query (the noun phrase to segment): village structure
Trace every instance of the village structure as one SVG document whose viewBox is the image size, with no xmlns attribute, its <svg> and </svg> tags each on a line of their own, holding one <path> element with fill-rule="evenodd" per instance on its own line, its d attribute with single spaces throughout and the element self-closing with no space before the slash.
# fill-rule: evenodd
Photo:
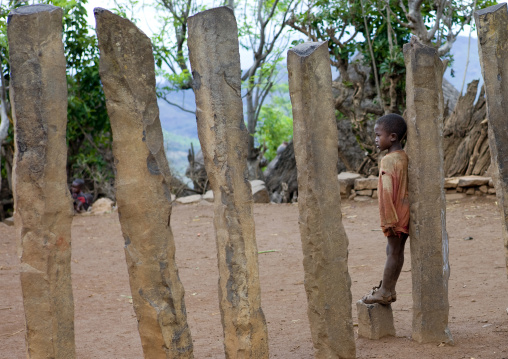
<svg viewBox="0 0 508 359">
<path fill-rule="evenodd" d="M 8 33 L 10 52 L 12 101 L 15 115 L 15 163 L 13 177 L 15 200 L 15 227 L 20 246 L 20 275 L 26 324 L 26 345 L 29 358 L 75 358 L 74 305 L 71 278 L 71 229 L 73 210 L 65 170 L 67 108 L 66 63 L 62 41 L 62 9 L 51 5 L 30 5 L 13 10 L 9 16 Z M 194 358 L 194 346 L 187 318 L 184 288 L 178 272 L 172 222 L 171 174 L 165 152 L 155 86 L 154 59 L 150 39 L 130 21 L 104 9 L 94 9 L 100 60 L 100 73 L 113 133 L 113 151 L 116 168 L 116 195 L 132 299 L 145 358 Z M 446 193 L 465 193 L 473 195 L 496 195 L 504 227 L 504 248 L 508 267 L 508 120 L 508 81 L 503 74 L 508 65 L 505 43 L 508 39 L 508 13 L 506 4 L 499 4 L 475 13 L 487 105 L 488 135 L 493 171 L 491 178 L 472 174 L 448 179 L 446 174 L 444 132 L 443 65 L 436 50 L 421 43 L 415 36 L 404 47 L 407 105 L 405 116 L 408 128 L 406 152 L 409 159 L 410 239 L 412 295 L 412 338 L 413 342 L 454 345 L 454 335 L 449 328 L 449 242 L 446 224 Z M 238 30 L 234 12 L 223 6 L 195 14 L 188 21 L 190 58 L 196 102 L 196 122 L 211 192 L 180 200 L 180 204 L 204 199 L 213 203 L 213 222 L 217 252 L 219 302 L 225 358 L 270 358 L 267 322 L 262 308 L 253 202 L 270 202 L 264 183 L 247 181 L 247 131 L 243 118 Z M 397 333 L 391 305 L 366 304 L 352 296 L 348 264 L 349 240 L 342 220 L 341 197 L 360 201 L 377 197 L 377 177 L 370 178 L 347 172 L 336 175 L 338 133 L 333 106 L 332 78 L 328 48 L 325 42 L 305 42 L 289 50 L 287 64 L 294 125 L 294 149 L 298 178 L 298 206 L 307 311 L 315 358 L 356 358 L 355 334 L 375 340 Z M 353 304 L 358 312 L 358 328 L 352 319 Z"/>
</svg>

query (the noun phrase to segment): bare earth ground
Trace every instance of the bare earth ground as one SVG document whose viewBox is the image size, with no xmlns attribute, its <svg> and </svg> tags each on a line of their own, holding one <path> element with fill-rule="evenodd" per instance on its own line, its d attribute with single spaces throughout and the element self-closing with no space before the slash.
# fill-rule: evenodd
<svg viewBox="0 0 508 359">
<path fill-rule="evenodd" d="M 456 342 L 455 346 L 421 345 L 410 340 L 412 308 L 409 249 L 407 248 L 406 261 L 397 290 L 398 302 L 393 304 L 397 336 L 376 341 L 357 338 L 357 358 L 508 358 L 508 284 L 505 267 L 500 216 L 493 197 L 469 197 L 456 201 L 448 201 L 447 224 L 450 241 L 451 278 L 449 283 L 450 301 L 450 329 Z M 78 216 L 74 218 L 72 234 L 73 242 L 72 276 L 75 306 L 75 332 L 78 358 L 143 358 L 136 320 L 131 303 L 121 232 L 117 212 L 100 216 Z M 272 251 L 259 255 L 262 303 L 268 324 L 271 358 L 313 358 L 313 351 L 306 311 L 306 299 L 303 283 L 302 253 L 299 234 L 297 205 L 267 205 L 254 206 L 258 247 L 259 251 Z M 218 273 L 211 204 L 203 203 L 198 205 L 175 206 L 171 222 L 177 247 L 177 259 L 181 279 L 186 290 L 186 302 L 196 358 L 224 358 L 217 290 Z M 349 267 L 352 280 L 353 303 L 379 282 L 385 259 L 385 242 L 378 228 L 377 203 L 373 200 L 361 203 L 346 200 L 342 202 L 343 219 L 350 241 Z M 0 224 L 0 359 L 25 358 L 23 306 L 19 278 L 14 228 Z M 356 308 L 353 304 L 353 319 L 356 324 Z"/>
</svg>

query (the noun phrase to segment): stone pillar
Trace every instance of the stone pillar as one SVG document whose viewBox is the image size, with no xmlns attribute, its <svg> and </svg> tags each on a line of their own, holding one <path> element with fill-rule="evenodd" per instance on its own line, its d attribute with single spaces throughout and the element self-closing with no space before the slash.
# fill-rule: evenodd
<svg viewBox="0 0 508 359">
<path fill-rule="evenodd" d="M 145 358 L 193 358 L 193 345 L 188 325 L 184 300 L 184 289 L 180 281 L 175 260 L 175 245 L 170 225 L 171 213 L 170 181 L 171 175 L 165 152 L 155 89 L 154 61 L 150 39 L 129 21 L 97 7 L 94 11 L 100 52 L 100 74 L 107 102 L 107 107 L 113 133 L 113 151 L 116 167 L 116 196 L 121 226 L 125 242 L 125 252 L 134 307 Z"/>
<path fill-rule="evenodd" d="M 248 135 L 243 118 L 243 108 L 241 96 L 241 74 L 237 26 L 233 11 L 225 6 L 199 13 L 188 20 L 189 33 L 188 42 L 193 78 L 193 84 L 196 100 L 198 133 L 205 162 L 205 166 L 214 196 L 214 222 L 218 255 L 220 308 L 225 340 L 224 345 L 227 358 L 268 358 L 268 343 L 266 323 L 261 304 L 257 250 L 253 214 L 253 199 L 247 171 L 247 149 Z"/>
<path fill-rule="evenodd" d="M 476 12 L 475 17 L 479 42 L 479 54 L 486 93 L 489 143 L 494 172 L 495 185 L 498 202 L 503 217 L 504 241 L 506 264 L 508 272 L 508 121 L 506 115 L 508 111 L 508 50 L 506 46 L 508 39 L 508 16 L 506 3 L 501 3 Z"/>
<path fill-rule="evenodd" d="M 348 270 L 348 239 L 342 223 L 340 190 L 337 175 L 338 154 L 337 150 L 338 134 L 335 117 L 330 63 L 328 49 L 326 42 L 320 43 L 304 43 L 288 51 L 288 66 L 289 88 L 293 110 L 294 146 L 298 175 L 298 196 L 300 232 L 304 257 L 305 285 L 308 302 L 308 314 L 316 358 L 355 358 L 355 345 L 352 318 L 352 305 L 351 282 Z"/>
<path fill-rule="evenodd" d="M 73 212 L 72 201 L 67 184 L 66 164 L 67 150 L 66 142 L 67 104 L 66 64 L 62 39 L 62 9 L 49 5 L 33 5 L 16 8 L 8 16 L 8 37 L 10 54 L 11 74 L 10 91 L 13 108 L 15 136 L 15 161 L 13 174 L 15 207 L 15 221 L 18 240 L 21 244 L 21 261 L 20 274 L 26 322 L 26 339 L 29 358 L 75 358 L 74 323 L 74 310 L 71 280 L 71 227 Z"/>
<path fill-rule="evenodd" d="M 356 304 L 357 308 L 358 322 L 358 335 L 373 340 L 377 340 L 386 336 L 396 336 L 394 325 L 393 313 L 391 305 L 371 304 L 366 304 L 360 299 Z"/>
<path fill-rule="evenodd" d="M 443 66 L 436 49 L 422 45 L 414 36 L 409 43 L 403 46 L 406 68 L 406 99 L 407 103 L 406 120 L 408 129 L 406 150 L 409 160 L 409 166 L 410 236 L 413 300 L 413 339 L 420 343 L 435 342 L 454 342 L 448 327 L 449 304 L 448 299 L 448 282 L 450 271 L 448 256 L 448 238 L 446 230 L 446 204 L 444 192 L 443 151 L 442 139 L 443 135 L 443 103 L 442 84 Z"/>
</svg>

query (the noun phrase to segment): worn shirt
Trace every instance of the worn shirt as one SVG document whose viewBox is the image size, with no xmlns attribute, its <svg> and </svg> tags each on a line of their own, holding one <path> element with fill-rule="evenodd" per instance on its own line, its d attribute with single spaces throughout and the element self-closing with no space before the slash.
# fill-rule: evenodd
<svg viewBox="0 0 508 359">
<path fill-rule="evenodd" d="M 380 213 L 381 227 L 385 236 L 390 236 L 392 231 L 399 236 L 403 233 L 409 234 L 409 215 L 410 209 L 408 197 L 408 159 L 406 154 L 402 149 L 388 154 L 382 158 L 380 166 L 378 189 L 379 209 Z"/>
</svg>

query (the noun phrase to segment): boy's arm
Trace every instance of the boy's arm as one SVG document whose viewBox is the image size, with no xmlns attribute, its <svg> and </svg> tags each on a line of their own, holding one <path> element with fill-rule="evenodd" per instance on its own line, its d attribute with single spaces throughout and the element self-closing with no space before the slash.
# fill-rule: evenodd
<svg viewBox="0 0 508 359">
<path fill-rule="evenodd" d="M 394 235 L 393 229 L 398 221 L 398 217 L 393 201 L 394 197 L 394 193 L 393 178 L 391 174 L 386 172 L 382 172 L 381 177 L 382 184 L 383 190 L 383 195 L 379 198 L 382 202 L 383 220 L 383 230 L 386 234 L 389 230 L 390 231 L 389 235 Z"/>
</svg>

